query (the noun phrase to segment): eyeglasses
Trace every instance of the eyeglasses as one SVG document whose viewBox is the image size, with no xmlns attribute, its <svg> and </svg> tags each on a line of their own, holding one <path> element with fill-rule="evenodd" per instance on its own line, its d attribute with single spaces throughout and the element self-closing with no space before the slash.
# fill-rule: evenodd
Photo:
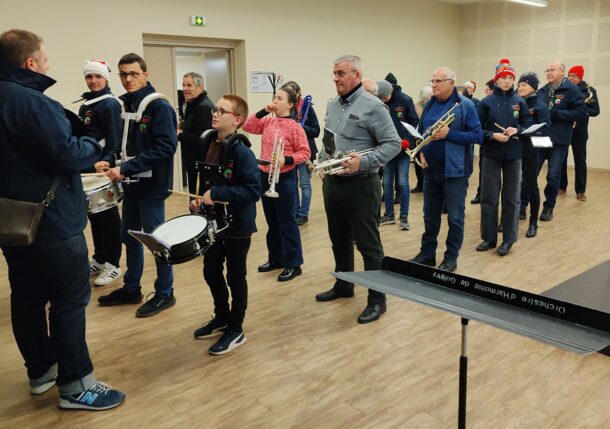
<svg viewBox="0 0 610 429">
<path fill-rule="evenodd" d="M 230 114 L 236 117 L 240 117 L 240 115 L 239 114 L 234 112 L 228 111 L 222 108 L 214 108 L 210 111 L 212 111 L 212 114 L 216 114 L 220 117 L 221 117 L 225 114 Z"/>
<path fill-rule="evenodd" d="M 333 71 L 333 76 L 338 78 L 340 79 L 344 78 L 347 74 L 347 73 L 351 73 L 357 71 L 355 70 L 351 70 L 347 72 L 342 71 L 344 70 L 340 70 L 338 71 Z"/>
<path fill-rule="evenodd" d="M 451 81 L 454 79 L 441 79 L 439 80 L 433 80 L 427 81 L 432 85 L 439 85 L 444 82 Z"/>
<path fill-rule="evenodd" d="M 129 72 L 127 73 L 123 72 L 119 72 L 118 74 L 120 78 L 124 80 L 128 78 L 126 77 L 131 77 L 132 79 L 136 79 L 139 77 L 140 73 L 138 72 Z"/>
</svg>

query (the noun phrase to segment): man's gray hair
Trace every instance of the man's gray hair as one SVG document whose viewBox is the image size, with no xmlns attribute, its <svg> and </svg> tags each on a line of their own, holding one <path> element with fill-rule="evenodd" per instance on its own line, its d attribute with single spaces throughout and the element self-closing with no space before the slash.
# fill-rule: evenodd
<svg viewBox="0 0 610 429">
<path fill-rule="evenodd" d="M 446 79 L 449 79 L 454 81 L 455 83 L 456 81 L 456 73 L 450 68 L 446 66 L 442 66 L 437 70 L 441 70 L 446 76 Z"/>
<path fill-rule="evenodd" d="M 432 88 L 429 86 L 425 86 L 420 90 L 419 97 L 419 101 L 422 101 L 427 97 L 432 94 Z"/>
<path fill-rule="evenodd" d="M 203 76 L 195 72 L 189 72 L 184 75 L 183 78 L 187 78 L 188 77 L 192 78 L 195 86 L 198 87 L 202 87 L 202 89 L 204 85 L 204 81 Z"/>
<path fill-rule="evenodd" d="M 352 70 L 358 71 L 362 76 L 363 74 L 363 68 L 362 61 L 360 57 L 355 55 L 347 54 L 348 55 L 343 55 L 339 57 L 334 61 L 334 65 L 336 65 L 343 62 L 348 62 L 351 66 Z"/>
</svg>

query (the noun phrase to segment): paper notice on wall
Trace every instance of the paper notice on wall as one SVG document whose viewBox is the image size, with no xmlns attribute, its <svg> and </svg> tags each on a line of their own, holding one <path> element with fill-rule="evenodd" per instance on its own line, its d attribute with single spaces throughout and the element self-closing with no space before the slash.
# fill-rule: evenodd
<svg viewBox="0 0 610 429">
<path fill-rule="evenodd" d="M 279 73 L 260 71 L 251 71 L 251 83 L 250 88 L 251 92 L 256 93 L 273 93 L 275 87 L 275 90 L 279 89 L 285 82 L 284 73 Z"/>
</svg>

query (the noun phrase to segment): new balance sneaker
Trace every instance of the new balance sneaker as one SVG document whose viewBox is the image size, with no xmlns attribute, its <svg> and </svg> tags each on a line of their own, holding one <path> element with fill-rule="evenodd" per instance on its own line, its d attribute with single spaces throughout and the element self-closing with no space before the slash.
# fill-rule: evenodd
<svg viewBox="0 0 610 429">
<path fill-rule="evenodd" d="M 391 215 L 385 214 L 381 217 L 380 221 L 380 225 L 385 225 L 394 224 L 396 223 L 394 215 Z"/>
<path fill-rule="evenodd" d="M 96 275 L 101 273 L 104 269 L 105 265 L 99 263 L 93 259 L 90 262 L 89 266 L 89 270 L 90 276 Z"/>
<path fill-rule="evenodd" d="M 102 271 L 95 280 L 94 283 L 95 286 L 104 286 L 110 284 L 121 276 L 121 269 L 107 262 L 106 262 Z"/>
<path fill-rule="evenodd" d="M 219 320 L 215 318 L 213 318 L 201 327 L 194 332 L 194 338 L 199 339 L 207 338 L 219 335 L 226 331 L 227 323 Z"/>
<path fill-rule="evenodd" d="M 213 355 L 220 355 L 228 353 L 234 349 L 242 345 L 246 342 L 246 338 L 243 332 L 233 331 L 226 331 L 215 344 L 214 344 L 208 349 L 209 353 Z"/>
<path fill-rule="evenodd" d="M 403 230 L 408 230 L 410 229 L 410 225 L 407 217 L 401 217 L 400 220 L 400 229 Z"/>
<path fill-rule="evenodd" d="M 169 296 L 163 296 L 156 293 L 149 299 L 141 306 L 136 310 L 136 317 L 148 317 L 153 316 L 164 310 L 165 310 L 173 306 L 177 302 L 172 291 Z"/>
<path fill-rule="evenodd" d="M 46 373 L 42 376 L 36 379 L 30 379 L 29 381 L 30 391 L 32 395 L 39 395 L 46 392 L 56 384 L 56 381 L 58 370 L 57 364 L 53 364 Z"/>
<path fill-rule="evenodd" d="M 116 407 L 122 403 L 125 398 L 125 394 L 121 391 L 115 390 L 110 386 L 99 382 L 92 387 L 82 392 L 72 395 L 60 395 L 59 403 L 59 407 L 65 409 L 76 409 L 98 411 L 110 409 Z"/>
</svg>

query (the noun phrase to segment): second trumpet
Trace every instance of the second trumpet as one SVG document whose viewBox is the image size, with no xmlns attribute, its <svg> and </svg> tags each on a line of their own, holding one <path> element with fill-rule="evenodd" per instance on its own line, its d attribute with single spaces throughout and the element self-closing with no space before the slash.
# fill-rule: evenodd
<svg viewBox="0 0 610 429">
<path fill-rule="evenodd" d="M 268 178 L 268 182 L 270 185 L 269 189 L 263 194 L 266 196 L 272 198 L 278 198 L 279 196 L 278 192 L 275 190 L 275 186 L 279 181 L 281 165 L 280 164 L 280 160 L 284 150 L 284 141 L 283 137 L 278 138 L 278 131 L 276 131 L 274 141 L 270 165 Z"/>
</svg>

